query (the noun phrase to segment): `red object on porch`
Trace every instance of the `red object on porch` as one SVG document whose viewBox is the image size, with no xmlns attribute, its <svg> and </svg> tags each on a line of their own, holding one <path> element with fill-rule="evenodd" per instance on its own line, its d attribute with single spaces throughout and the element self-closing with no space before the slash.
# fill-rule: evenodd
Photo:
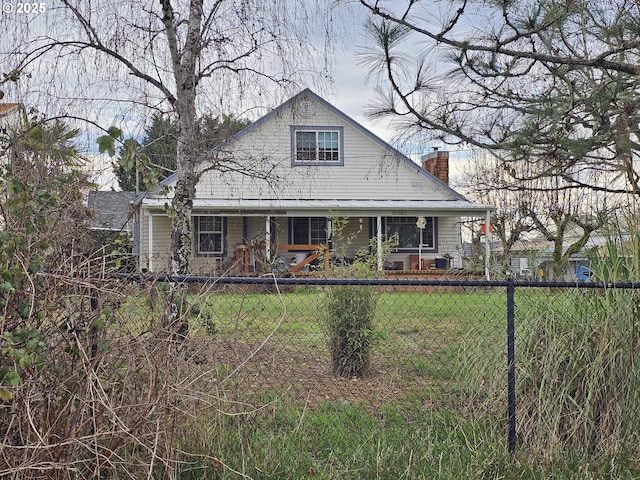
<svg viewBox="0 0 640 480">
<path fill-rule="evenodd" d="M 483 223 L 481 225 L 481 232 L 482 234 L 486 234 L 486 225 L 487 224 Z M 489 227 L 489 231 L 490 233 L 493 232 L 493 227 L 490 223 Z"/>
</svg>

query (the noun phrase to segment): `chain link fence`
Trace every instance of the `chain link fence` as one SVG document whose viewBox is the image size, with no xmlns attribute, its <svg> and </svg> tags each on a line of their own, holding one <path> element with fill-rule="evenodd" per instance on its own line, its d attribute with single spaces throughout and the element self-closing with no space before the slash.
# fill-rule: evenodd
<svg viewBox="0 0 640 480">
<path fill-rule="evenodd" d="M 22 363 L 22 383 L 3 388 L 3 455 L 9 468 L 2 472 L 19 479 L 22 467 L 58 479 L 73 469 L 74 478 L 96 478 L 120 469 L 140 465 L 141 475 L 179 463 L 168 437 L 197 437 L 196 430 L 207 425 L 197 419 L 212 408 L 228 413 L 258 412 L 275 401 L 314 409 L 334 403 L 356 406 L 374 414 L 392 406 L 396 411 L 448 416 L 453 424 L 472 423 L 503 443 L 505 452 L 551 459 L 556 452 L 574 448 L 605 455 L 639 455 L 640 365 L 637 352 L 640 340 L 640 292 L 635 284 L 579 284 L 468 280 L 188 277 L 175 278 L 133 275 L 113 275 L 99 278 L 49 277 L 39 283 L 55 282 L 55 294 L 40 302 L 44 312 L 41 323 L 19 330 L 8 355 Z M 173 308 L 189 326 L 177 337 L 167 334 L 168 324 L 164 320 Z M 169 436 L 167 418 L 181 419 Z M 334 335 L 340 332 L 356 342 L 339 343 Z M 171 283 L 183 286 L 169 303 Z M 362 369 L 342 368 L 360 360 Z M 339 330 L 345 321 L 352 326 L 346 332 Z"/>
<path fill-rule="evenodd" d="M 184 277 L 177 280 L 190 286 L 183 307 L 190 320 L 190 335 L 184 347 L 187 361 L 214 372 L 215 387 L 249 402 L 275 396 L 313 406 L 336 401 L 365 405 L 374 410 L 388 404 L 423 408 L 425 412 L 444 411 L 489 424 L 504 436 L 509 451 L 514 454 L 518 444 L 541 450 L 586 444 L 594 451 L 628 448 L 627 442 L 638 437 L 633 428 L 640 404 L 640 372 L 637 360 L 640 318 L 640 295 L 635 284 L 616 284 L 407 279 L 229 278 Z M 331 290 L 347 286 L 352 298 L 371 288 L 375 293 L 375 307 L 372 312 L 366 369 L 357 375 L 337 375 L 331 341 Z M 129 318 L 133 307 L 140 319 L 153 318 L 154 298 L 162 294 L 163 281 L 143 284 L 131 278 L 128 308 L 120 311 Z M 620 415 L 621 408 L 630 414 Z"/>
</svg>

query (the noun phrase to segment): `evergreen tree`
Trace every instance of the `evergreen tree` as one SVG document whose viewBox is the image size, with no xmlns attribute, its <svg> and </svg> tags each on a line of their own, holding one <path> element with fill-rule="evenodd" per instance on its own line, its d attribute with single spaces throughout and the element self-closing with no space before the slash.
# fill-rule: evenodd
<svg viewBox="0 0 640 480">
<path fill-rule="evenodd" d="M 120 187 L 124 191 L 136 191 L 136 165 L 138 169 L 138 190 L 144 190 L 150 188 L 156 183 L 171 175 L 176 170 L 177 148 L 177 141 L 179 133 L 179 125 L 177 120 L 157 113 L 151 118 L 151 123 L 145 130 L 145 134 L 135 153 L 135 161 L 129 169 L 124 166 L 121 155 L 113 165 Z M 198 119 L 197 124 L 198 149 L 200 153 L 204 153 L 221 145 L 239 131 L 249 125 L 250 121 L 238 119 L 231 115 L 216 117 L 206 115 Z"/>
</svg>

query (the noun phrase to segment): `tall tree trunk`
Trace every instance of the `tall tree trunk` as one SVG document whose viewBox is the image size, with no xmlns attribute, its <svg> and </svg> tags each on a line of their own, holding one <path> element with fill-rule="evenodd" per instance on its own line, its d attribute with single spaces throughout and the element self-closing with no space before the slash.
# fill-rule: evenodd
<svg viewBox="0 0 640 480">
<path fill-rule="evenodd" d="M 177 177 L 172 204 L 173 213 L 172 222 L 171 251 L 171 275 L 184 275 L 189 273 L 189 262 L 192 251 L 192 222 L 193 200 L 195 196 L 195 190 L 198 177 L 196 170 L 197 153 L 196 138 L 196 131 L 194 118 L 188 113 L 196 110 L 193 102 L 190 103 L 179 109 L 181 131 L 178 138 L 177 157 Z"/>
<path fill-rule="evenodd" d="M 176 21 L 170 0 L 161 0 L 163 16 L 173 67 L 176 90 L 175 100 L 173 106 L 179 118 L 180 130 L 178 139 L 176 165 L 177 175 L 172 206 L 171 261 L 171 275 L 185 275 L 190 272 L 189 263 L 192 251 L 192 217 L 196 183 L 198 179 L 197 168 L 198 157 L 195 102 L 197 83 L 196 68 L 201 49 L 201 28 L 203 16 L 203 0 L 191 0 L 189 10 L 188 30 L 185 42 L 181 50 L 178 42 Z M 165 327 L 169 329 L 174 337 L 181 341 L 188 333 L 187 309 L 183 308 L 185 294 L 183 285 L 171 282 L 168 309 L 165 320 Z"/>
</svg>

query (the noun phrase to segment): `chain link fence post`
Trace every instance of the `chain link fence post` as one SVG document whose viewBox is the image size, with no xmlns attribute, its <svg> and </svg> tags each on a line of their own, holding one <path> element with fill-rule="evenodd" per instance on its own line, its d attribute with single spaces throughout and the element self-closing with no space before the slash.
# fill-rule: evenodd
<svg viewBox="0 0 640 480">
<path fill-rule="evenodd" d="M 506 288 L 507 300 L 507 356 L 508 368 L 507 372 L 508 380 L 508 445 L 509 451 L 512 461 L 515 461 L 516 446 L 517 442 L 516 423 L 516 389 L 515 366 L 515 285 L 513 281 L 510 281 Z"/>
</svg>

